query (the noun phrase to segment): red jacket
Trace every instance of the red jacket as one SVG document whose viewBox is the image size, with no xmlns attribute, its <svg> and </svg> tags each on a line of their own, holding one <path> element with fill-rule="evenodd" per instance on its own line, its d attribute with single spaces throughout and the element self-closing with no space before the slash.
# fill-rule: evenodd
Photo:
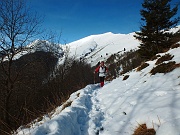
<svg viewBox="0 0 180 135">
<path fill-rule="evenodd" d="M 105 74 L 108 70 L 106 66 L 99 66 L 95 69 L 95 73 L 99 73 L 99 77 L 103 77 L 107 75 Z"/>
</svg>

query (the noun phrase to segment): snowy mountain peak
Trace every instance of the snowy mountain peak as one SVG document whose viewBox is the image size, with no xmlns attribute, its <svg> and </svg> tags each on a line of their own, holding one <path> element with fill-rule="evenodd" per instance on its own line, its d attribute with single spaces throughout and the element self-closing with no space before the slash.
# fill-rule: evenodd
<svg viewBox="0 0 180 135">
<path fill-rule="evenodd" d="M 121 52 L 125 47 L 127 51 L 128 51 L 132 49 L 136 49 L 140 42 L 133 37 L 134 33 L 126 34 L 114 34 L 110 32 L 106 33 L 97 35 L 92 35 L 68 44 L 68 46 L 70 49 L 70 55 L 72 56 L 76 56 L 77 59 L 83 58 L 84 59 L 93 66 L 99 61 L 103 60 L 107 60 L 107 58 L 111 55 L 115 53 Z"/>
</svg>

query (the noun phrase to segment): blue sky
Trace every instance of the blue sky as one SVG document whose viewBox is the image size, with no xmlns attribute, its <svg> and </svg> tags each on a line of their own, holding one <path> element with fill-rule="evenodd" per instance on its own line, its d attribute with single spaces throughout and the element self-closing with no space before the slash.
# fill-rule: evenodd
<svg viewBox="0 0 180 135">
<path fill-rule="evenodd" d="M 62 32 L 61 40 L 67 43 L 83 38 L 90 35 L 106 33 L 107 32 L 127 34 L 139 30 L 140 22 L 140 11 L 142 8 L 141 3 L 142 5 L 143 0 L 30 0 L 31 6 L 39 14 L 44 16 L 44 21 L 42 26 L 48 30 L 51 30 L 57 33 Z M 174 3 L 179 0 L 173 0 L 172 3 Z"/>
</svg>

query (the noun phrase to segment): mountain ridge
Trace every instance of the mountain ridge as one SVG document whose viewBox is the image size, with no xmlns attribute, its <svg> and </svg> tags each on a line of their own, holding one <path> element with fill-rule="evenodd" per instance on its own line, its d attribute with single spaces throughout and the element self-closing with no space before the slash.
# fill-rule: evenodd
<svg viewBox="0 0 180 135">
<path fill-rule="evenodd" d="M 108 33 L 97 35 L 92 35 L 79 40 L 68 44 L 69 49 L 70 47 L 70 52 L 71 56 L 74 56 L 78 59 L 82 58 L 87 60 L 86 61 L 94 66 L 98 61 L 104 60 L 104 61 L 113 54 L 124 50 L 124 48 L 128 51 L 132 49 L 137 49 L 138 44 L 139 46 L 139 41 L 138 41 L 133 37 L 134 33 L 126 34 L 114 34 L 110 32 Z"/>
</svg>

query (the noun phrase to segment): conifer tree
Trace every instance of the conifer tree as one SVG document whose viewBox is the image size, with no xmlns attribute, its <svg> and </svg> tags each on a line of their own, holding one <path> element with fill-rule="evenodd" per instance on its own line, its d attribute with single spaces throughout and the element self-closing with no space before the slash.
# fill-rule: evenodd
<svg viewBox="0 0 180 135">
<path fill-rule="evenodd" d="M 144 0 L 144 2 L 142 5 L 143 9 L 141 10 L 140 11 L 142 23 L 140 27 L 140 32 L 135 32 L 137 33 L 133 36 L 137 39 L 141 41 L 141 43 L 139 47 L 139 54 L 146 59 L 148 59 L 160 52 L 162 52 L 162 50 L 170 47 L 172 43 L 172 38 L 173 40 L 174 33 L 168 31 L 172 28 L 176 26 L 180 20 L 180 17 L 175 18 L 174 16 L 177 14 L 178 9 L 178 5 L 172 8 L 170 4 L 171 0 Z"/>
</svg>

